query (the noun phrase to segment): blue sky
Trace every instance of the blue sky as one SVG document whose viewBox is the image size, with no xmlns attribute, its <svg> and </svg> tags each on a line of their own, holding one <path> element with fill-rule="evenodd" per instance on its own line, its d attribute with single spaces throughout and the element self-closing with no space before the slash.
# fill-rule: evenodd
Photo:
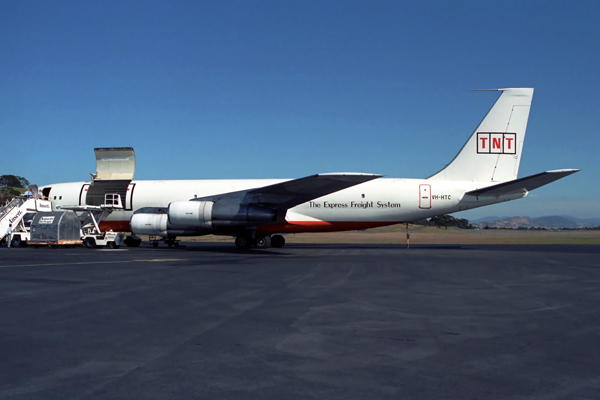
<svg viewBox="0 0 600 400">
<path fill-rule="evenodd" d="M 0 1 L 0 132 L 2 139 L 0 174 L 20 175 L 37 184 L 87 180 L 95 168 L 94 147 L 134 146 L 137 160 L 136 179 L 293 178 L 323 172 L 353 171 L 384 174 L 389 177 L 420 178 L 434 174 L 453 158 L 496 99 L 497 92 L 470 92 L 474 89 L 526 86 L 536 88 L 519 177 L 553 169 L 580 167 L 583 171 L 530 193 L 526 199 L 457 214 L 470 220 L 489 215 L 549 215 L 600 216 L 598 137 L 600 49 L 600 2 L 592 1 L 288 1 Z"/>
</svg>

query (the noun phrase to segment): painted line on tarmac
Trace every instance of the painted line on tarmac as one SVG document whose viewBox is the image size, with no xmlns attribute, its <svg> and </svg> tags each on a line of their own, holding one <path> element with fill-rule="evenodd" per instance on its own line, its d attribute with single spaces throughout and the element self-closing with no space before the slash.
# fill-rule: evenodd
<svg viewBox="0 0 600 400">
<path fill-rule="evenodd" d="M 0 268 L 17 267 L 27 267 L 50 266 L 57 266 L 78 265 L 101 264 L 129 263 L 134 262 L 163 262 L 182 261 L 186 261 L 189 259 L 138 259 L 136 260 L 128 260 L 106 261 L 94 261 L 63 263 L 34 264 L 8 265 L 0 265 Z"/>
<path fill-rule="evenodd" d="M 95 251 L 112 252 L 129 251 L 129 250 L 130 249 L 98 249 Z"/>
</svg>

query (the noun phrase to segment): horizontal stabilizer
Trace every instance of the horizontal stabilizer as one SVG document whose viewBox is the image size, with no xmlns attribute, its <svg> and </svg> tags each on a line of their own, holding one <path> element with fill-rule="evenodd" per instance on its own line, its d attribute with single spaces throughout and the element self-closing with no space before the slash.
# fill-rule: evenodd
<svg viewBox="0 0 600 400">
<path fill-rule="evenodd" d="M 479 189 L 467 192 L 466 195 L 477 196 L 494 196 L 522 192 L 528 192 L 535 189 L 579 171 L 579 169 L 565 169 L 561 170 L 557 170 L 549 171 L 518 179 Z"/>
<path fill-rule="evenodd" d="M 297 179 L 287 181 L 263 187 L 237 192 L 226 193 L 192 200 L 225 201 L 234 201 L 243 204 L 261 204 L 278 210 L 288 209 L 311 200 L 375 179 L 379 178 L 383 175 L 372 174 L 350 173 L 330 173 L 326 174 L 319 174 Z"/>
</svg>

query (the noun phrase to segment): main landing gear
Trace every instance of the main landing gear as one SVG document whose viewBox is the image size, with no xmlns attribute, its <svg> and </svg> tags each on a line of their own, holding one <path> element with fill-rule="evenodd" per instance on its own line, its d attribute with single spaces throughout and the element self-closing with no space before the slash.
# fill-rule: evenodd
<svg viewBox="0 0 600 400">
<path fill-rule="evenodd" d="M 128 247 L 139 247 L 142 242 L 142 239 L 134 236 L 127 236 L 124 240 L 124 244 Z"/>
<path fill-rule="evenodd" d="M 235 245 L 240 249 L 248 249 L 253 245 L 258 248 L 262 249 L 272 247 L 276 248 L 280 248 L 284 246 L 285 242 L 285 238 L 281 235 L 277 235 L 269 236 L 271 235 L 257 236 L 253 239 L 251 235 L 238 235 L 235 240 Z"/>
<path fill-rule="evenodd" d="M 169 237 L 165 238 L 165 237 L 160 238 L 156 236 L 150 235 L 149 240 L 155 248 L 158 247 L 160 241 L 163 241 L 169 248 L 174 247 L 186 247 L 184 246 L 180 246 L 180 242 L 178 239 L 177 241 L 175 237 Z"/>
</svg>

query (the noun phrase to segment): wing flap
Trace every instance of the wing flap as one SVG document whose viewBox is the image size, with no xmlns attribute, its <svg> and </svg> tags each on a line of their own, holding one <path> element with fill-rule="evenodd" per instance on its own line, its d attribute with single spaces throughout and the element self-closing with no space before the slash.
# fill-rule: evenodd
<svg viewBox="0 0 600 400">
<path fill-rule="evenodd" d="M 477 196 L 494 196 L 522 192 L 528 192 L 535 189 L 579 171 L 579 169 L 565 169 L 559 170 L 548 171 L 522 178 L 475 190 L 466 192 L 466 195 Z"/>
</svg>

